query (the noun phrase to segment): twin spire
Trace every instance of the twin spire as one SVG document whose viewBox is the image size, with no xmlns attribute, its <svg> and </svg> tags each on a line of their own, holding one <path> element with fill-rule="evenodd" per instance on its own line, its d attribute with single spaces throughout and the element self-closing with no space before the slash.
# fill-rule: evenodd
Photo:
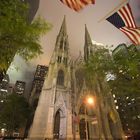
<svg viewBox="0 0 140 140">
<path fill-rule="evenodd" d="M 66 57 L 64 58 L 67 59 L 69 54 L 68 48 L 69 48 L 68 36 L 67 33 L 66 23 L 66 19 L 65 15 L 59 32 L 59 33 L 57 37 L 55 46 L 55 50 L 54 54 L 52 58 L 52 62 L 56 61 L 56 58 L 58 61 L 58 57 L 60 59 L 62 59 L 62 57 Z M 86 25 L 85 26 L 85 39 L 84 52 L 84 56 L 85 60 L 87 60 L 89 55 L 90 49 L 91 51 L 92 41 Z"/>
<path fill-rule="evenodd" d="M 92 41 L 89 33 L 87 27 L 85 23 L 85 45 L 92 44 Z M 66 17 L 65 15 L 60 29 L 59 36 L 60 34 L 67 35 L 66 21 Z"/>
<path fill-rule="evenodd" d="M 68 43 L 68 38 L 66 24 L 66 17 L 65 15 L 60 29 L 59 33 L 57 37 L 57 42 L 62 42 L 60 41 L 64 42 L 67 42 Z M 86 55 L 87 56 L 91 46 L 92 46 L 92 41 L 89 33 L 87 27 L 85 23 L 85 40 L 84 51 L 84 55 Z M 68 45 L 66 46 L 68 49 Z M 59 45 L 58 46 L 59 48 Z"/>
</svg>

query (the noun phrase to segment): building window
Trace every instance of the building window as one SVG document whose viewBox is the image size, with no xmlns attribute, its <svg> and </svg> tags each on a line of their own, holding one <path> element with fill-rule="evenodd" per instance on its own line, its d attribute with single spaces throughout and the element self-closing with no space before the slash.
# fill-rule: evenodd
<svg viewBox="0 0 140 140">
<path fill-rule="evenodd" d="M 64 85 L 64 73 L 61 69 L 60 71 L 59 69 L 57 79 L 57 84 L 60 85 Z"/>
<path fill-rule="evenodd" d="M 61 63 L 62 57 L 60 56 L 58 56 L 58 58 L 57 62 L 60 63 Z"/>
<path fill-rule="evenodd" d="M 63 39 L 60 43 L 60 49 L 63 49 Z"/>
<path fill-rule="evenodd" d="M 67 42 L 65 40 L 64 49 L 65 50 L 67 50 Z"/>
<path fill-rule="evenodd" d="M 67 65 L 67 58 L 64 57 L 63 60 L 64 64 Z"/>
</svg>

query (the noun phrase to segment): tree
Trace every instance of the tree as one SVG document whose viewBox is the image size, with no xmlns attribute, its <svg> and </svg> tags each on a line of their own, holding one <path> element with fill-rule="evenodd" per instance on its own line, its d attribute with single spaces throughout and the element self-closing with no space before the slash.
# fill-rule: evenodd
<svg viewBox="0 0 140 140">
<path fill-rule="evenodd" d="M 126 47 L 126 51 L 122 50 L 122 51 L 115 55 L 114 56 L 114 68 L 113 72 L 116 78 L 114 79 L 116 80 L 109 81 L 110 86 L 112 89 L 113 90 L 118 92 L 118 94 L 120 93 L 127 94 L 128 96 L 128 92 L 130 94 L 139 94 L 140 92 L 139 82 L 140 76 L 140 52 L 138 50 L 130 49 L 135 47 L 136 46 L 132 45 L 127 48 Z"/>
<path fill-rule="evenodd" d="M 19 96 L 16 94 L 11 94 L 13 95 L 9 95 L 5 101 L 4 103 L 3 101 L 3 105 L 1 109 L 0 118 L 0 128 L 4 128 L 3 127 L 8 131 L 6 132 L 10 135 L 12 135 L 13 132 L 16 131 L 23 126 L 24 126 L 30 114 L 30 109 L 28 104 L 25 98 L 21 96 Z"/>
<path fill-rule="evenodd" d="M 16 53 L 22 57 L 27 61 L 43 53 L 42 48 L 39 41 L 41 35 L 45 34 L 45 33 L 52 28 L 51 24 L 47 23 L 43 18 L 39 17 L 38 17 L 30 23 L 29 24 L 28 17 L 28 13 L 29 11 L 28 4 L 19 0 L 1 0 L 0 5 L 0 71 L 4 71 L 6 72 Z"/>
<path fill-rule="evenodd" d="M 92 85 L 96 85 L 96 81 L 97 79 L 100 84 L 102 80 L 103 81 L 104 81 L 106 77 L 107 73 L 111 72 L 113 68 L 113 62 L 108 50 L 104 48 L 102 49 L 97 49 L 94 53 L 90 55 L 89 59 L 86 61 L 85 66 L 86 77 L 87 85 L 91 88 L 94 86 Z"/>
<path fill-rule="evenodd" d="M 120 113 L 120 117 L 122 120 L 123 127 L 124 126 L 128 123 L 131 129 L 135 130 L 139 130 L 140 128 L 138 119 L 139 121 L 138 110 L 139 106 L 136 102 L 140 103 L 134 99 L 134 97 L 140 97 L 140 85 L 139 87 L 140 79 L 140 57 L 139 46 L 136 46 L 132 45 L 123 49 L 122 48 L 122 44 L 118 49 L 113 51 L 113 56 L 110 55 L 108 50 L 106 49 L 99 49 L 90 56 L 89 60 L 85 63 L 86 79 L 89 86 L 89 87 L 93 88 L 93 85 L 95 85 L 98 79 L 100 81 L 97 83 L 102 83 L 102 81 L 106 80 L 106 83 L 110 86 L 112 94 L 114 94 L 118 96 L 120 101 L 119 102 L 125 106 L 121 106 L 120 111 L 123 110 L 123 112 L 118 112 Z M 134 106 L 130 107 L 129 103 L 131 103 L 133 98 L 133 101 Z M 113 78 L 111 78 L 107 79 L 107 75 L 111 74 Z M 133 97 L 126 101 L 126 97 L 130 96 Z M 124 115 L 128 117 L 124 118 Z M 125 115 L 124 113 L 125 110 Z"/>
<path fill-rule="evenodd" d="M 98 49 L 95 53 L 91 55 L 89 59 L 86 63 L 85 65 L 86 75 L 87 79 L 93 82 L 93 79 L 92 79 L 95 75 L 96 73 L 101 80 L 105 79 L 108 74 L 112 74 L 114 76 L 113 80 L 107 80 L 109 85 L 111 89 L 119 94 L 119 95 L 124 94 L 133 94 L 140 93 L 139 81 L 140 77 L 140 53 L 138 52 L 134 52 L 134 50 L 129 50 L 127 53 L 123 50 L 116 54 L 115 54 L 112 58 L 107 49 Z"/>
</svg>

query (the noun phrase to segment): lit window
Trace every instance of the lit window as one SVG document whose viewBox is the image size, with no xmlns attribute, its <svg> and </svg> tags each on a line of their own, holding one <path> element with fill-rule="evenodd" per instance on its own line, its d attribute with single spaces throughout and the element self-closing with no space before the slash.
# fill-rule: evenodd
<svg viewBox="0 0 140 140">
<path fill-rule="evenodd" d="M 115 94 L 113 94 L 114 99 L 115 98 Z"/>
<path fill-rule="evenodd" d="M 122 73 L 124 71 L 121 70 L 118 72 Z"/>
<path fill-rule="evenodd" d="M 5 101 L 1 100 L 1 104 L 2 103 Z"/>
<path fill-rule="evenodd" d="M 127 99 L 129 99 L 128 95 L 126 98 Z"/>
<path fill-rule="evenodd" d="M 0 91 L 4 92 L 8 92 L 8 90 L 6 89 L 0 89 Z"/>
<path fill-rule="evenodd" d="M 114 100 L 115 103 L 117 103 L 117 100 Z"/>
<path fill-rule="evenodd" d="M 118 105 L 117 107 L 116 105 L 116 109 L 119 109 Z"/>
</svg>

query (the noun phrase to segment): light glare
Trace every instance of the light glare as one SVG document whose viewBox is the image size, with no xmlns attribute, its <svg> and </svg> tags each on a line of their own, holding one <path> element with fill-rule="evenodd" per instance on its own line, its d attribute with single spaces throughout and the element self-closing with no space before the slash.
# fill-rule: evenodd
<svg viewBox="0 0 140 140">
<path fill-rule="evenodd" d="M 89 104 L 93 104 L 94 102 L 93 98 L 89 97 L 88 99 L 87 97 L 87 103 Z"/>
</svg>

